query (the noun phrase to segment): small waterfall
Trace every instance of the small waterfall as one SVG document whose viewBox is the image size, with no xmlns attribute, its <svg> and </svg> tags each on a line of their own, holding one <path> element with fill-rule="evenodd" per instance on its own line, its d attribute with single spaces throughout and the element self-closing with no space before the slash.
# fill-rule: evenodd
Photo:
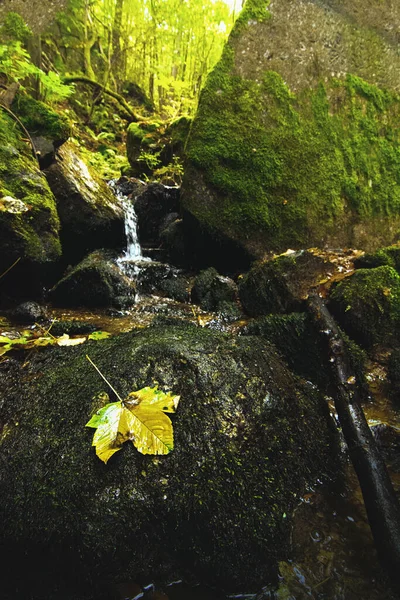
<svg viewBox="0 0 400 600">
<path fill-rule="evenodd" d="M 121 202 L 124 210 L 124 223 L 127 242 L 127 247 L 123 254 L 117 259 L 117 263 L 121 270 L 130 278 L 136 278 L 139 273 L 144 262 L 151 262 L 151 259 L 143 256 L 138 237 L 137 218 L 134 207 L 134 200 L 130 197 L 125 195 L 118 186 L 118 180 L 112 180 L 108 183 L 114 193 Z"/>
<path fill-rule="evenodd" d="M 123 204 L 125 212 L 125 230 L 127 241 L 127 247 L 122 258 L 119 260 L 126 261 L 143 261 L 144 259 L 138 238 L 137 225 L 137 216 L 134 209 L 134 204 L 132 201 L 128 201 L 124 198 Z"/>
</svg>

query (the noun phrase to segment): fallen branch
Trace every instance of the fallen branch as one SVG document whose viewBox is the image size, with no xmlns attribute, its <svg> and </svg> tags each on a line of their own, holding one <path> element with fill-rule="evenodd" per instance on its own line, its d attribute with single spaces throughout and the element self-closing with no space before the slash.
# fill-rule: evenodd
<svg viewBox="0 0 400 600">
<path fill-rule="evenodd" d="M 132 108 L 127 102 L 124 97 L 103 85 L 87 77 L 83 76 L 71 76 L 63 78 L 63 84 L 81 83 L 87 85 L 88 85 L 105 94 L 115 99 L 125 110 L 133 121 L 138 121 L 144 119 L 140 115 L 136 114 Z"/>
<path fill-rule="evenodd" d="M 372 533 L 381 563 L 389 574 L 393 583 L 398 587 L 400 586 L 400 507 L 384 462 L 369 427 L 360 403 L 361 397 L 360 387 L 356 379 L 347 348 L 337 325 L 319 295 L 312 295 L 308 301 L 308 307 L 326 340 L 335 388 L 335 406 L 353 465 L 358 477 Z"/>
</svg>

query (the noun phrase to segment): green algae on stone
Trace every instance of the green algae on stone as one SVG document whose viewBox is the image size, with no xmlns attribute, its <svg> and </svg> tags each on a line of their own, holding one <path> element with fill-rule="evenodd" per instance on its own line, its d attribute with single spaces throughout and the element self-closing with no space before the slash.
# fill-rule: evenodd
<svg viewBox="0 0 400 600">
<path fill-rule="evenodd" d="M 371 269 L 361 269 L 356 271 L 351 275 L 332 287 L 329 299 L 330 308 L 345 331 L 357 341 L 368 347 L 376 343 L 395 344 L 400 332 L 400 275 L 391 267 L 386 265 Z"/>
<path fill-rule="evenodd" d="M 311 2 L 296 5 L 285 0 L 274 2 L 265 20 L 245 18 L 246 11 L 267 6 L 267 2 L 249 0 L 230 37 L 220 61 L 209 76 L 201 97 L 187 146 L 187 162 L 182 194 L 184 209 L 196 218 L 201 227 L 236 240 L 256 257 L 262 256 L 265 251 L 308 246 L 324 242 L 355 243 L 372 247 L 393 240 L 400 225 L 400 159 L 399 126 L 400 102 L 397 93 L 389 88 L 398 85 L 377 68 L 382 77 L 379 84 L 388 86 L 386 90 L 361 78 L 369 75 L 363 67 L 367 57 L 353 57 L 353 47 L 349 40 L 343 51 L 348 53 L 347 72 L 338 72 L 326 63 L 316 72 L 298 81 L 295 70 L 286 72 L 296 59 L 302 31 L 291 40 L 275 40 L 275 28 L 282 28 L 287 18 L 283 11 L 308 10 L 319 19 L 322 8 Z M 351 30 L 345 17 L 334 13 L 332 27 L 336 37 Z M 390 46 L 386 53 L 375 57 L 376 61 L 385 62 L 389 54 L 400 68 L 395 49 Z M 304 48 L 304 61 L 310 60 L 311 49 Z M 285 53 L 285 61 L 278 61 L 279 53 Z M 299 74 L 306 68 L 299 63 Z M 361 24 L 358 33 L 365 31 Z"/>
</svg>

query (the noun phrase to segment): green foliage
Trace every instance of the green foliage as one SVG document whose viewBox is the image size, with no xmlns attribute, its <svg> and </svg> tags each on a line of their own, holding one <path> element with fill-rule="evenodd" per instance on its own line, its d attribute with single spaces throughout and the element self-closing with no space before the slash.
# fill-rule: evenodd
<svg viewBox="0 0 400 600">
<path fill-rule="evenodd" d="M 0 29 L 0 33 L 4 36 L 20 42 L 26 42 L 29 37 L 32 33 L 30 29 L 19 14 L 14 12 L 8 12 Z"/>
<path fill-rule="evenodd" d="M 126 0 L 122 3 L 116 0 L 85 2 L 78 0 L 70 0 L 66 11 L 58 16 L 58 24 L 63 40 L 63 45 L 67 47 L 71 64 L 64 65 L 63 71 L 76 71 L 77 65 L 82 65 L 85 74 L 118 89 L 129 89 L 127 82 L 134 82 L 139 88 L 140 94 L 129 94 L 129 101 L 142 103 L 149 111 L 155 106 L 164 117 L 173 117 L 186 111 L 193 112 L 201 88 L 210 69 L 218 59 L 234 19 L 229 5 L 221 0 L 205 0 L 201 3 L 190 0 L 183 2 L 179 0 Z"/>
<path fill-rule="evenodd" d="M 42 99 L 50 103 L 60 101 L 69 97 L 73 92 L 74 87 L 62 84 L 59 74 L 52 71 L 46 72 L 34 65 L 27 50 L 24 48 L 24 44 L 32 33 L 19 14 L 10 12 L 7 15 L 3 25 L 0 30 L 3 35 L 3 42 L 0 46 L 0 72 L 6 77 L 8 82 L 19 82 L 22 87 L 22 84 L 27 85 L 25 80 L 30 77 L 34 77 L 40 80 L 42 92 Z"/>
<path fill-rule="evenodd" d="M 0 45 L 0 72 L 7 77 L 8 82 L 20 82 L 31 75 L 37 75 L 38 70 L 31 61 L 28 52 L 23 47 L 21 41 L 13 41 L 9 43 Z"/>
<path fill-rule="evenodd" d="M 167 165 L 162 167 L 156 168 L 152 175 L 152 178 L 165 184 L 172 183 L 176 185 L 181 185 L 184 172 L 184 168 L 183 163 L 179 156 L 174 155 L 172 161 Z"/>
<path fill-rule="evenodd" d="M 165 393 L 156 386 L 154 388 L 148 387 L 132 392 L 124 399 L 119 398 L 118 402 L 108 403 L 95 414 L 85 426 L 96 429 L 92 444 L 96 449 L 96 454 L 103 462 L 107 463 L 110 457 L 121 448 L 124 442 L 130 440 L 141 454 L 168 454 L 173 448 L 173 430 L 171 421 L 165 413 L 175 413 L 179 400 L 179 396 L 174 396 L 170 393 Z M 87 357 L 94 367 L 98 370 L 92 361 Z M 108 382 L 99 371 L 100 375 Z"/>
</svg>

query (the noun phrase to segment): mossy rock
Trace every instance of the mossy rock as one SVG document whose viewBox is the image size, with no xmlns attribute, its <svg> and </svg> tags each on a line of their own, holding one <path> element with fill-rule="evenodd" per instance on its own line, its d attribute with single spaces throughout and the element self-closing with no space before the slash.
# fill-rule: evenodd
<svg viewBox="0 0 400 600">
<path fill-rule="evenodd" d="M 363 9 L 354 10 L 354 0 L 345 0 L 341 3 L 285 0 L 249 0 L 235 25 L 219 62 L 209 76 L 201 96 L 186 148 L 187 160 L 182 190 L 183 205 L 191 220 L 187 219 L 188 239 L 196 240 L 197 230 L 206 231 L 222 243 L 225 238 L 236 242 L 254 258 L 262 258 L 267 250 L 279 251 L 324 244 L 374 249 L 396 239 L 400 226 L 399 196 L 400 192 L 400 106 L 397 76 L 400 66 L 397 43 L 387 32 L 385 19 L 381 0 L 369 0 L 367 20 Z M 199 243 L 197 253 L 206 252 L 206 243 Z M 397 7 L 394 14 L 400 20 Z"/>
<path fill-rule="evenodd" d="M 31 146 L 23 140 L 25 135 L 23 131 L 13 119 L 0 109 L 0 273 L 4 273 L 17 259 L 19 262 L 3 281 L 0 295 L 4 294 L 31 297 L 39 294 L 43 285 L 49 278 L 61 254 L 61 247 L 59 237 L 59 221 L 54 197 L 45 178 L 39 169 L 37 161 L 33 155 Z"/>
<path fill-rule="evenodd" d="M 104 180 L 99 177 L 95 170 L 86 164 L 82 158 L 77 147 L 71 142 L 67 142 L 60 147 L 56 154 L 56 161 L 45 171 L 46 177 L 56 199 L 57 207 L 61 225 L 60 235 L 63 249 L 63 258 L 67 264 L 75 264 L 91 251 L 101 248 L 107 248 L 121 250 L 126 246 L 126 239 L 124 225 L 124 211 L 119 201 Z"/>
<path fill-rule="evenodd" d="M 50 139 L 54 142 L 56 146 L 60 145 L 70 137 L 71 133 L 71 124 L 67 117 L 58 113 L 43 102 L 36 100 L 24 92 L 19 92 L 16 97 L 13 103 L 12 108 L 17 114 L 21 121 L 32 136 L 39 136 Z"/>
<path fill-rule="evenodd" d="M 242 277 L 239 282 L 239 297 L 246 312 L 251 316 L 259 316 L 274 313 L 281 313 L 294 311 L 299 309 L 307 296 L 309 289 L 321 279 L 332 266 L 330 263 L 308 251 L 302 251 L 294 253 L 285 254 L 268 261 L 263 261 L 255 263 L 251 270 Z"/>
<path fill-rule="evenodd" d="M 212 267 L 202 271 L 196 276 L 191 292 L 191 298 L 193 303 L 198 304 L 202 310 L 210 312 L 216 312 L 230 316 L 232 315 L 238 318 L 241 314 L 237 304 L 238 296 L 237 287 L 235 283 L 232 279 L 221 275 Z"/>
<path fill-rule="evenodd" d="M 361 269 L 356 271 L 351 275 L 332 287 L 329 297 L 329 306 L 341 325 L 348 334 L 361 344 L 367 347 L 380 343 L 388 345 L 398 343 L 397 340 L 400 333 L 400 276 L 391 266 L 382 266 L 371 269 Z"/>
<path fill-rule="evenodd" d="M 1 546 L 8 549 L 3 555 L 3 567 L 8 575 L 1 592 L 9 600 L 16 585 L 34 597 L 40 587 L 43 600 L 56 597 L 67 600 L 88 586 L 88 597 L 104 598 L 108 583 L 137 579 L 170 581 L 184 573 L 229 590 L 256 590 L 277 578 L 277 562 L 289 555 L 291 514 L 306 486 L 328 473 L 333 460 L 337 465 L 336 444 L 325 402 L 312 387 L 294 378 L 268 343 L 254 336 L 234 338 L 192 326 L 170 325 L 127 334 L 99 342 L 86 342 L 85 347 L 61 348 L 31 356 L 22 376 L 15 362 L 0 370 L 0 418 L 2 425 L 0 463 L 1 485 L 0 490 Z M 122 396 L 155 382 L 182 396 L 177 413 L 173 417 L 175 448 L 168 456 L 142 456 L 128 443 L 104 465 L 95 455 L 91 443 L 93 432 L 84 426 L 99 405 L 98 394 L 105 390 L 105 383 L 85 359 L 87 353 Z M 23 570 L 23 581 L 16 576 Z"/>
<path fill-rule="evenodd" d="M 400 246 L 396 245 L 393 245 L 388 247 L 380 249 L 373 253 L 367 253 L 354 260 L 354 266 L 356 269 L 363 268 L 373 268 L 386 265 L 394 268 L 398 272 L 400 272 Z"/>
<path fill-rule="evenodd" d="M 115 256 L 104 251 L 95 251 L 74 267 L 50 290 L 49 296 L 54 306 L 67 307 L 85 307 L 96 308 L 108 307 L 125 308 L 134 303 L 135 288 L 131 280 L 126 277 L 115 263 Z"/>
</svg>

